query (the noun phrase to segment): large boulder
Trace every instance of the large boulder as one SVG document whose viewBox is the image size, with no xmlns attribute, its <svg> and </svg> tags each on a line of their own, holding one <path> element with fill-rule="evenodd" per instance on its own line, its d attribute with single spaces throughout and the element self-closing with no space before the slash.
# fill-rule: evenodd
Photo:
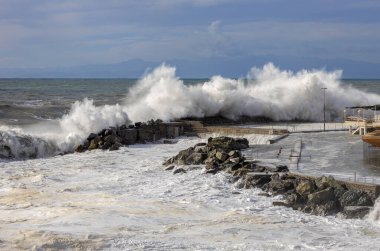
<svg viewBox="0 0 380 251">
<path fill-rule="evenodd" d="M 201 153 L 193 152 L 190 156 L 186 158 L 185 163 L 187 165 L 199 165 L 204 163 L 204 162 L 207 158 L 207 154 L 205 153 Z"/>
<path fill-rule="evenodd" d="M 339 201 L 342 207 L 351 206 L 373 206 L 373 202 L 368 194 L 364 192 L 355 190 L 347 190 L 339 199 Z"/>
<path fill-rule="evenodd" d="M 194 147 L 194 152 L 199 153 L 207 153 L 208 151 L 207 146 L 205 145 L 199 145 Z"/>
<path fill-rule="evenodd" d="M 328 188 L 328 187 L 339 188 L 344 188 L 331 176 L 323 176 L 316 179 L 315 180 L 316 188 L 317 186 L 318 190 L 322 190 Z"/>
<path fill-rule="evenodd" d="M 290 190 L 294 189 L 295 187 L 293 180 L 287 179 L 281 179 L 278 174 L 275 174 L 271 176 L 271 181 L 263 186 L 264 189 L 268 192 L 275 194 L 280 194 L 288 192 Z"/>
<path fill-rule="evenodd" d="M 244 149 L 249 148 L 249 143 L 247 139 L 243 138 L 234 138 L 222 136 L 223 137 L 218 137 L 214 138 L 210 137 L 208 140 L 208 144 L 211 148 L 216 149 L 222 149 L 227 152 L 229 152 L 233 150 L 240 150 Z"/>
<path fill-rule="evenodd" d="M 332 187 L 329 187 L 323 190 L 312 193 L 308 195 L 308 203 L 311 204 L 323 204 L 328 202 L 329 201 L 335 201 L 335 197 L 334 190 Z"/>
<path fill-rule="evenodd" d="M 307 196 L 315 191 L 315 187 L 314 183 L 310 180 L 301 180 L 298 184 L 296 188 L 296 192 L 300 195 L 303 196 Z"/>
<path fill-rule="evenodd" d="M 303 210 L 304 212 L 312 214 L 317 215 L 323 216 L 336 214 L 340 209 L 339 203 L 337 201 L 329 200 L 331 201 L 327 201 L 322 204 L 307 204 L 305 208 Z"/>
<path fill-rule="evenodd" d="M 89 145 L 88 150 L 91 150 L 98 149 L 99 145 L 100 140 L 101 142 L 101 137 L 99 136 L 97 136 L 91 140 Z"/>
<path fill-rule="evenodd" d="M 342 213 L 345 218 L 350 218 L 348 219 L 357 218 L 362 218 L 370 212 L 371 207 L 367 206 L 345 206 Z"/>
<path fill-rule="evenodd" d="M 216 158 L 222 162 L 226 161 L 228 159 L 229 155 L 223 151 L 217 151 L 215 155 Z"/>
</svg>

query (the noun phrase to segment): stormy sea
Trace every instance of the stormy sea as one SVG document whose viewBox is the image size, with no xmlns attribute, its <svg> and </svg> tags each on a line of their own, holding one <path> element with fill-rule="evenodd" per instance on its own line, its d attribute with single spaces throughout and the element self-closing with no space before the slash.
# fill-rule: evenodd
<svg viewBox="0 0 380 251">
<path fill-rule="evenodd" d="M 176 175 L 164 170 L 162 163 L 182 150 L 201 142 L 207 142 L 209 135 L 198 137 L 180 137 L 173 140 L 173 144 L 148 143 L 131 145 L 115 151 L 94 150 L 81 153 L 72 153 L 91 133 L 113 126 L 127 125 L 150 120 L 172 121 L 182 118 L 199 118 L 219 116 L 232 120 L 258 116 L 269 118 L 272 122 L 265 124 L 243 126 L 280 127 L 296 132 L 274 144 L 268 146 L 269 135 L 245 135 L 251 147 L 245 153 L 248 157 L 286 165 L 306 174 L 327 174 L 346 179 L 354 178 L 373 183 L 380 183 L 380 166 L 366 162 L 363 156 L 363 144 L 360 137 L 349 135 L 342 123 L 345 107 L 378 104 L 380 100 L 380 80 L 342 80 L 342 71 L 306 70 L 296 72 L 286 71 L 269 63 L 261 68 L 253 68 L 239 80 L 216 75 L 208 79 L 180 79 L 174 67 L 163 64 L 137 79 L 0 79 L 0 250 L 7 250 L 378 250 L 380 245 L 379 205 L 375 204 L 374 210 L 363 219 L 345 219 L 333 216 L 317 216 L 283 207 L 273 206 L 272 202 L 280 197 L 264 197 L 259 188 L 249 189 L 241 188 L 230 182 L 228 173 L 207 174 L 201 166 Z M 290 161 L 289 153 L 301 139 L 303 143 L 303 157 L 295 167 Z M 324 116 L 323 107 L 325 103 L 328 132 L 320 132 Z"/>
</svg>

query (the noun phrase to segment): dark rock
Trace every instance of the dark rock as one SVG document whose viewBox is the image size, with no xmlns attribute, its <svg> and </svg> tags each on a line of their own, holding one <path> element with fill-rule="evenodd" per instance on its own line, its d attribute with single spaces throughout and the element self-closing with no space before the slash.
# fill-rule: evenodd
<svg viewBox="0 0 380 251">
<path fill-rule="evenodd" d="M 207 157 L 207 154 L 203 153 L 201 153 L 193 152 L 190 156 L 186 158 L 185 163 L 187 165 L 198 165 L 203 164 Z"/>
<path fill-rule="evenodd" d="M 168 171 L 172 170 L 176 167 L 174 166 L 168 166 L 170 167 L 166 167 L 165 170 Z"/>
<path fill-rule="evenodd" d="M 170 158 L 163 163 L 164 166 L 167 166 L 174 163 L 175 162 L 175 158 L 173 157 L 171 158 Z"/>
<path fill-rule="evenodd" d="M 290 207 L 291 205 L 289 202 L 285 201 L 273 201 L 272 204 L 274 206 L 279 206 Z"/>
<path fill-rule="evenodd" d="M 342 188 L 335 188 L 334 191 L 335 197 L 339 200 L 341 197 L 347 190 Z"/>
<path fill-rule="evenodd" d="M 256 179 L 254 179 L 253 184 L 255 186 L 260 188 L 263 187 L 263 186 L 271 181 L 271 179 L 270 175 L 264 175 Z"/>
<path fill-rule="evenodd" d="M 194 146 L 194 151 L 197 153 L 207 153 L 207 146 L 203 145 L 204 146 Z"/>
<path fill-rule="evenodd" d="M 277 177 L 274 175 L 271 176 L 271 181 L 263 186 L 264 189 L 265 187 L 265 190 L 274 194 L 277 194 L 284 193 L 292 189 L 294 189 L 294 183 L 290 181 L 286 180 L 281 180 Z"/>
<path fill-rule="evenodd" d="M 175 144 L 175 142 L 174 141 L 165 139 L 164 141 L 163 139 L 163 144 Z"/>
<path fill-rule="evenodd" d="M 323 216 L 336 214 L 340 209 L 339 203 L 338 203 L 335 201 L 327 201 L 322 204 L 308 204 L 303 210 L 304 212 L 312 214 L 317 215 Z"/>
<path fill-rule="evenodd" d="M 108 135 L 113 135 L 114 133 L 112 132 L 115 132 L 111 129 L 106 129 L 104 132 L 103 137 L 110 136 Z"/>
<path fill-rule="evenodd" d="M 296 187 L 296 191 L 299 195 L 304 196 L 306 196 L 315 191 L 315 187 L 314 183 L 310 180 L 301 180 Z"/>
<path fill-rule="evenodd" d="M 265 192 L 260 192 L 262 193 L 258 193 L 259 196 L 270 197 L 271 195 Z"/>
<path fill-rule="evenodd" d="M 220 171 L 220 169 L 216 167 L 217 168 L 207 170 L 206 173 L 209 174 L 215 174 Z"/>
<path fill-rule="evenodd" d="M 367 193 L 363 192 L 362 192 L 357 204 L 359 206 L 373 206 L 374 204 L 374 203 L 371 198 Z"/>
<path fill-rule="evenodd" d="M 103 137 L 104 137 L 105 131 L 108 129 L 102 129 L 98 134 L 98 136 Z"/>
<path fill-rule="evenodd" d="M 113 144 L 109 149 L 110 151 L 114 151 L 119 150 L 119 149 L 122 145 L 119 143 L 117 142 Z"/>
<path fill-rule="evenodd" d="M 308 195 L 308 203 L 311 204 L 323 204 L 328 202 L 329 201 L 334 201 L 335 199 L 334 189 L 331 187 L 326 188 L 326 189 L 312 193 Z"/>
<path fill-rule="evenodd" d="M 198 147 L 199 146 L 207 146 L 207 143 L 201 142 L 199 144 L 198 142 L 195 146 L 194 144 L 194 148 Z"/>
<path fill-rule="evenodd" d="M 345 206 L 342 212 L 345 218 L 351 219 L 354 218 L 362 218 L 370 212 L 371 208 L 372 207 L 366 206 Z"/>
<path fill-rule="evenodd" d="M 187 164 L 186 160 L 192 160 L 192 158 L 189 158 L 194 152 L 192 147 L 189 148 L 181 151 L 177 154 L 177 155 L 171 158 L 165 162 L 164 161 L 164 165 L 169 165 L 175 163 L 179 165 L 185 165 Z M 191 164 L 193 164 L 192 162 Z"/>
<path fill-rule="evenodd" d="M 209 138 L 208 143 L 208 145 L 214 149 L 222 149 L 225 151 L 238 150 L 245 149 L 249 147 L 249 143 L 247 139 L 243 138 L 236 138 L 236 139 L 229 137 L 221 136 L 223 137 Z"/>
<path fill-rule="evenodd" d="M 240 163 L 226 163 L 222 165 L 223 167 L 223 169 L 227 169 L 231 172 L 233 172 L 243 167 L 242 166 Z"/>
<path fill-rule="evenodd" d="M 77 152 L 81 153 L 87 150 L 83 145 L 78 145 L 75 149 L 74 151 Z"/>
<path fill-rule="evenodd" d="M 101 140 L 102 139 L 98 136 L 95 137 L 95 138 L 91 140 L 89 145 L 88 150 L 91 150 L 98 149 L 99 145 L 99 143 Z"/>
<path fill-rule="evenodd" d="M 94 133 L 89 133 L 91 134 L 87 137 L 87 141 L 90 141 L 97 137 L 98 135 Z"/>
<path fill-rule="evenodd" d="M 276 165 L 275 172 L 288 172 L 289 170 L 287 166 L 285 165 L 278 165 L 277 167 Z"/>
<path fill-rule="evenodd" d="M 253 171 L 256 172 L 265 172 L 266 170 L 266 168 L 262 166 L 257 165 L 253 165 L 252 168 Z"/>
<path fill-rule="evenodd" d="M 206 164 L 205 168 L 208 170 L 214 169 L 218 169 L 219 171 L 220 167 L 219 169 L 219 164 L 217 162 L 213 161 L 208 161 L 210 162 L 206 162 Z"/>
<path fill-rule="evenodd" d="M 370 197 L 367 193 L 361 191 L 353 190 L 347 190 L 339 199 L 339 201 L 342 207 L 351 206 L 371 206 L 374 204 L 373 203 Z"/>
<path fill-rule="evenodd" d="M 320 190 L 326 189 L 326 188 L 330 187 L 343 189 L 343 187 L 331 176 L 322 176 L 322 177 L 315 179 L 315 181 L 316 187 Z"/>
<path fill-rule="evenodd" d="M 186 173 L 186 170 L 182 168 L 178 168 L 174 170 L 173 173 L 173 174 Z"/>
<path fill-rule="evenodd" d="M 111 148 L 112 144 L 113 143 L 108 142 L 100 141 L 98 145 L 98 149 L 99 148 L 103 150 L 106 150 Z"/>
<path fill-rule="evenodd" d="M 104 139 L 104 142 L 111 144 L 113 144 L 117 142 L 121 142 L 121 138 L 120 140 L 117 136 L 110 134 L 105 136 L 104 135 L 103 141 Z"/>
<path fill-rule="evenodd" d="M 291 204 L 293 209 L 298 209 L 300 207 L 301 209 L 304 203 L 305 205 L 305 199 L 298 194 L 296 193 L 290 193 L 285 196 L 286 197 L 286 201 L 290 204 Z"/>
</svg>

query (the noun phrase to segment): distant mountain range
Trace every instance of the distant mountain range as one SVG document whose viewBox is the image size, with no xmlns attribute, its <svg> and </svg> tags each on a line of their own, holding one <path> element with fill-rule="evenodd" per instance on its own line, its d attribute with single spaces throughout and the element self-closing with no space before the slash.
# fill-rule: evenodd
<svg viewBox="0 0 380 251">
<path fill-rule="evenodd" d="M 296 71 L 303 69 L 325 69 L 329 71 L 339 69 L 343 69 L 343 78 L 355 78 L 376 79 L 380 79 L 380 64 L 376 64 L 364 62 L 341 59 L 333 59 L 325 60 L 313 58 L 301 57 L 282 57 L 267 55 L 269 56 L 251 56 L 232 58 L 216 58 L 204 60 L 171 60 L 163 61 L 167 64 L 177 67 L 177 75 L 182 78 L 208 78 L 214 75 L 221 75 L 227 77 L 245 77 L 248 72 L 253 66 L 260 67 L 268 62 L 272 62 L 282 69 Z M 163 63 L 163 62 L 146 61 L 139 59 L 134 59 L 123 62 L 110 64 L 96 64 L 71 67 L 53 68 L 0 68 L 0 78 L 139 78 L 147 71 L 151 70 Z"/>
</svg>

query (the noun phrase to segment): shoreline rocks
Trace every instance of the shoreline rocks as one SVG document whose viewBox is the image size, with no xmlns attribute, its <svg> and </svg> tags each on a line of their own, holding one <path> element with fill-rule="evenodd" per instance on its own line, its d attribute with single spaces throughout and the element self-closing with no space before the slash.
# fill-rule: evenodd
<svg viewBox="0 0 380 251">
<path fill-rule="evenodd" d="M 350 188 L 334 179 L 332 176 L 312 177 L 299 177 L 290 173 L 288 167 L 283 165 L 272 167 L 256 161 L 248 161 L 241 155 L 241 150 L 249 147 L 247 139 L 224 137 L 217 137 L 215 138 L 209 138 L 207 143 L 199 143 L 194 146 L 187 149 L 183 150 L 163 163 L 168 169 L 173 170 L 175 174 L 182 173 L 183 167 L 178 168 L 179 171 L 175 171 L 174 165 L 182 166 L 185 165 L 204 165 L 207 173 L 215 174 L 221 171 L 231 174 L 230 182 L 235 184 L 240 188 L 261 188 L 266 194 L 273 195 L 283 195 L 283 201 L 274 201 L 272 205 L 290 207 L 296 210 L 311 214 L 324 216 L 329 215 L 338 215 L 345 218 L 363 218 L 369 211 L 373 207 L 375 199 L 373 195 L 363 191 Z"/>
<path fill-rule="evenodd" d="M 88 150 L 100 149 L 113 151 L 118 149 L 122 146 L 127 146 L 133 144 L 139 143 L 154 142 L 163 138 L 174 138 L 183 134 L 183 124 L 179 122 L 169 122 L 165 123 L 160 120 L 151 120 L 144 123 L 138 122 L 133 125 L 123 125 L 119 127 L 112 127 L 104 129 L 96 133 L 90 133 L 83 143 L 75 147 L 74 152 L 84 152 Z M 171 141 L 166 140 L 166 143 Z"/>
</svg>

